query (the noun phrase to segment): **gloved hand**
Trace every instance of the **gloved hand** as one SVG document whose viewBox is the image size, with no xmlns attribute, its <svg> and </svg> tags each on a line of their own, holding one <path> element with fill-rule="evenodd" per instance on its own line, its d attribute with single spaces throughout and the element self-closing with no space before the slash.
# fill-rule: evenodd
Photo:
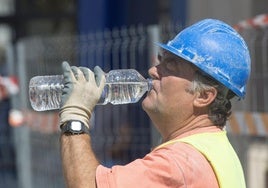
<svg viewBox="0 0 268 188">
<path fill-rule="evenodd" d="M 91 116 L 92 111 L 99 99 L 103 90 L 105 82 L 105 76 L 103 72 L 100 67 L 96 66 L 93 73 L 90 69 L 83 67 L 78 67 L 72 66 L 71 68 L 67 62 L 63 62 L 62 64 L 64 79 L 64 86 L 62 96 L 61 107 L 59 117 L 60 115 L 60 124 L 61 126 L 66 122 L 70 120 L 78 120 L 82 122 L 89 127 L 89 120 Z"/>
</svg>

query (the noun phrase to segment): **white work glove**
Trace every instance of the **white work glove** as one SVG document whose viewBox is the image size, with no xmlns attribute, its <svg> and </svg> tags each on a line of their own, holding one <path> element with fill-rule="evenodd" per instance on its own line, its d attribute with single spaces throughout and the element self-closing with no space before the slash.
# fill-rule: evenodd
<svg viewBox="0 0 268 188">
<path fill-rule="evenodd" d="M 64 78 L 64 86 L 62 96 L 60 114 L 59 113 L 60 119 L 60 125 L 62 126 L 66 122 L 72 120 L 78 120 L 82 122 L 89 127 L 89 120 L 91 116 L 93 109 L 98 101 L 100 97 L 104 87 L 105 81 L 105 77 L 104 73 L 100 67 L 96 66 L 93 73 L 90 69 L 83 67 L 78 67 L 72 66 L 71 68 L 67 62 L 63 62 L 62 66 Z"/>
</svg>

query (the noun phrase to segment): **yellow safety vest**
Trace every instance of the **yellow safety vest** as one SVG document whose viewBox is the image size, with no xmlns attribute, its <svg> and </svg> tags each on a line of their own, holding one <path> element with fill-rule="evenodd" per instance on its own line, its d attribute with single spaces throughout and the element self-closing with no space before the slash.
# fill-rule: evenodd
<svg viewBox="0 0 268 188">
<path fill-rule="evenodd" d="M 212 167 L 216 175 L 218 182 L 220 188 L 245 188 L 246 186 L 243 172 L 242 167 L 238 158 L 235 152 L 228 139 L 225 130 L 220 132 L 206 133 L 201 133 L 182 138 L 169 141 L 157 147 L 156 149 L 178 142 L 183 142 L 191 145 L 194 147 L 204 155 Z"/>
</svg>

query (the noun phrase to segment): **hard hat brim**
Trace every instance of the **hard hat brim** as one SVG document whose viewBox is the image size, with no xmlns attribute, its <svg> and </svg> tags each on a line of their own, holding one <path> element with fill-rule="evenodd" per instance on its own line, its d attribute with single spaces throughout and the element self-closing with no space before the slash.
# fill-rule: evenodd
<svg viewBox="0 0 268 188">
<path fill-rule="evenodd" d="M 220 76 L 215 72 L 211 72 L 213 71 L 209 70 L 210 69 L 204 70 L 204 67 L 198 65 L 197 63 L 193 62 L 193 59 L 190 59 L 189 56 L 184 55 L 182 52 L 174 48 L 173 47 L 162 43 L 156 42 L 156 45 L 161 48 L 170 52 L 184 59 L 195 66 L 199 69 L 206 74 L 207 74 L 230 89 L 240 98 L 244 99 L 245 93 L 245 88 L 241 88 L 241 91 L 239 90 L 235 87 L 230 84 L 230 83 L 223 79 L 220 79 Z"/>
</svg>

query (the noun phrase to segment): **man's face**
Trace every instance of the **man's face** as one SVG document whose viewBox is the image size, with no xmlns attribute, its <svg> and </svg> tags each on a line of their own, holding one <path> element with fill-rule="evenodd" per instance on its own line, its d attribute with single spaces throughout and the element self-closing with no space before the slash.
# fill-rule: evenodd
<svg viewBox="0 0 268 188">
<path fill-rule="evenodd" d="M 178 118 L 186 118 L 192 114 L 192 104 L 194 99 L 194 95 L 188 90 L 191 86 L 191 82 L 193 79 L 195 70 L 192 65 L 188 62 L 168 52 L 164 51 L 163 54 L 158 56 L 159 64 L 149 69 L 149 74 L 153 79 L 153 89 L 149 92 L 148 92 L 147 96 L 142 103 L 143 108 L 152 119 L 157 121 L 158 117 L 165 121 L 171 121 Z"/>
</svg>

